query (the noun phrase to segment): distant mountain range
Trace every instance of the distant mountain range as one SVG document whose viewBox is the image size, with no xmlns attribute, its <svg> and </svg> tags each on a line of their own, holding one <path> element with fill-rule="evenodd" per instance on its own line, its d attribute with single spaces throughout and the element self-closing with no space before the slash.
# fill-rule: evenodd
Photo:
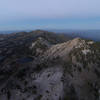
<svg viewBox="0 0 100 100">
<path fill-rule="evenodd" d="M 19 32 L 24 32 L 22 31 L 27 32 L 32 31 L 30 30 L 12 30 L 6 31 L 8 30 L 4 31 L 0 31 L 0 34 L 7 34 Z"/>
<path fill-rule="evenodd" d="M 66 30 L 52 29 L 46 29 L 47 31 L 59 33 L 60 34 L 61 33 L 66 34 L 74 38 L 77 37 L 85 38 L 90 39 L 96 41 L 100 41 L 100 30 Z M 19 32 L 29 32 L 32 30 L 15 30 L 13 31 L 0 31 L 1 34 L 7 34 Z"/>
<path fill-rule="evenodd" d="M 67 34 L 73 37 L 78 37 L 90 39 L 96 41 L 100 41 L 100 30 L 48 30 L 51 31 L 58 33 L 62 33 Z"/>
</svg>

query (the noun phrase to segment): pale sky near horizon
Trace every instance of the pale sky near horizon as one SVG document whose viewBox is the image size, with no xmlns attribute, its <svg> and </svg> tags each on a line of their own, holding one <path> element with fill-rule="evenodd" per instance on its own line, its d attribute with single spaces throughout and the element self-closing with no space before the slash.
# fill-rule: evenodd
<svg viewBox="0 0 100 100">
<path fill-rule="evenodd" d="M 78 29 L 100 29 L 100 0 L 0 0 L 0 30 L 15 30 L 40 29 Z"/>
</svg>

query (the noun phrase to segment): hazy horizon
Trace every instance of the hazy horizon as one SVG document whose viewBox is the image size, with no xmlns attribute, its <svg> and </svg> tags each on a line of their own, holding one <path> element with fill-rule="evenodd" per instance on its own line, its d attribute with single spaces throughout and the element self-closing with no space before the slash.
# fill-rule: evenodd
<svg viewBox="0 0 100 100">
<path fill-rule="evenodd" d="M 84 30 L 78 29 L 80 30 L 76 29 L 72 30 L 74 29 L 61 29 L 63 30 L 59 29 L 42 29 L 45 31 L 54 32 L 59 34 L 59 33 L 68 35 L 72 37 L 81 37 L 86 39 L 90 39 L 96 41 L 100 41 L 100 30 L 92 30 L 94 29 L 90 30 Z M 16 30 L 4 31 L 0 31 L 1 34 L 7 34 L 21 32 L 29 32 L 37 30 L 37 29 L 33 30 Z M 41 29 L 40 28 L 40 30 L 41 30 Z"/>
<path fill-rule="evenodd" d="M 4 0 L 0 1 L 0 28 L 1 32 L 3 30 L 25 30 L 42 29 L 100 29 L 100 1 L 98 0 L 60 0 L 22 0 Z"/>
</svg>

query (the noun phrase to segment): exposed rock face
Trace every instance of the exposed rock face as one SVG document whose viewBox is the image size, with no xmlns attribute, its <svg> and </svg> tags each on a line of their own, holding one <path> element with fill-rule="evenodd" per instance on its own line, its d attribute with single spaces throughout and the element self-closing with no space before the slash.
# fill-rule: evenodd
<svg viewBox="0 0 100 100">
<path fill-rule="evenodd" d="M 45 71 L 38 74 L 37 76 L 37 73 L 35 78 L 37 79 L 33 82 L 35 82 L 37 86 L 38 87 L 40 88 L 37 88 L 39 93 L 41 93 L 42 97 L 41 96 L 41 100 L 48 100 L 46 99 L 55 100 L 60 100 L 58 99 L 63 97 L 63 81 L 62 83 L 61 79 L 63 75 L 62 69 L 58 67 L 59 68 L 49 68 L 45 70 L 43 70 Z"/>
<path fill-rule="evenodd" d="M 12 50 L 12 55 L 9 57 L 8 55 L 0 64 L 0 100 L 100 100 L 100 47 L 99 49 L 100 44 L 94 42 L 88 41 L 78 38 L 73 39 L 63 43 L 55 44 L 42 37 L 41 37 L 34 41 L 24 46 L 24 47 L 20 47 L 21 50 L 23 48 L 23 51 L 18 50 L 18 51 L 13 53 L 13 51 Z M 43 34 L 43 32 L 37 30 L 38 34 Z"/>
<path fill-rule="evenodd" d="M 21 74 L 19 72 L 17 75 L 17 76 L 14 77 L 14 79 L 10 80 L 9 81 L 6 85 L 2 90 L 2 92 L 0 96 L 0 100 L 24 100 L 22 99 L 29 100 L 48 100 L 46 99 L 53 100 L 59 100 L 59 98 L 62 98 L 63 92 L 63 82 L 61 80 L 63 74 L 62 69 L 58 67 L 59 68 L 48 68 L 44 70 L 43 70 L 39 73 L 31 72 L 33 73 L 26 73 L 26 76 L 23 76 L 23 79 L 20 78 L 22 77 L 21 75 L 18 80 L 18 75 Z"/>
<path fill-rule="evenodd" d="M 31 52 L 32 50 L 32 55 L 37 56 L 38 56 L 44 53 L 51 45 L 49 42 L 41 37 L 39 37 L 37 41 L 33 42 L 31 46 L 30 47 Z"/>
<path fill-rule="evenodd" d="M 53 46 L 46 52 L 44 56 L 48 57 L 47 56 L 50 58 L 51 57 L 55 57 L 59 56 L 63 58 L 65 57 L 69 57 L 68 56 L 71 52 L 73 50 L 76 48 L 85 48 L 83 49 L 88 48 L 89 44 L 88 46 L 85 42 L 86 41 L 79 38 L 74 38 L 76 39 L 70 40 L 70 41 L 59 44 Z"/>
</svg>

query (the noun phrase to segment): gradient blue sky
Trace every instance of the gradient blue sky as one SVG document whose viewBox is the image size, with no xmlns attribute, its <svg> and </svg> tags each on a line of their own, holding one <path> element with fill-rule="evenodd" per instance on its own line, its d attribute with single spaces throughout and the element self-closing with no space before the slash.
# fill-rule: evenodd
<svg viewBox="0 0 100 100">
<path fill-rule="evenodd" d="M 0 0 L 0 30 L 21 30 L 38 29 L 100 29 L 100 0 Z"/>
</svg>

